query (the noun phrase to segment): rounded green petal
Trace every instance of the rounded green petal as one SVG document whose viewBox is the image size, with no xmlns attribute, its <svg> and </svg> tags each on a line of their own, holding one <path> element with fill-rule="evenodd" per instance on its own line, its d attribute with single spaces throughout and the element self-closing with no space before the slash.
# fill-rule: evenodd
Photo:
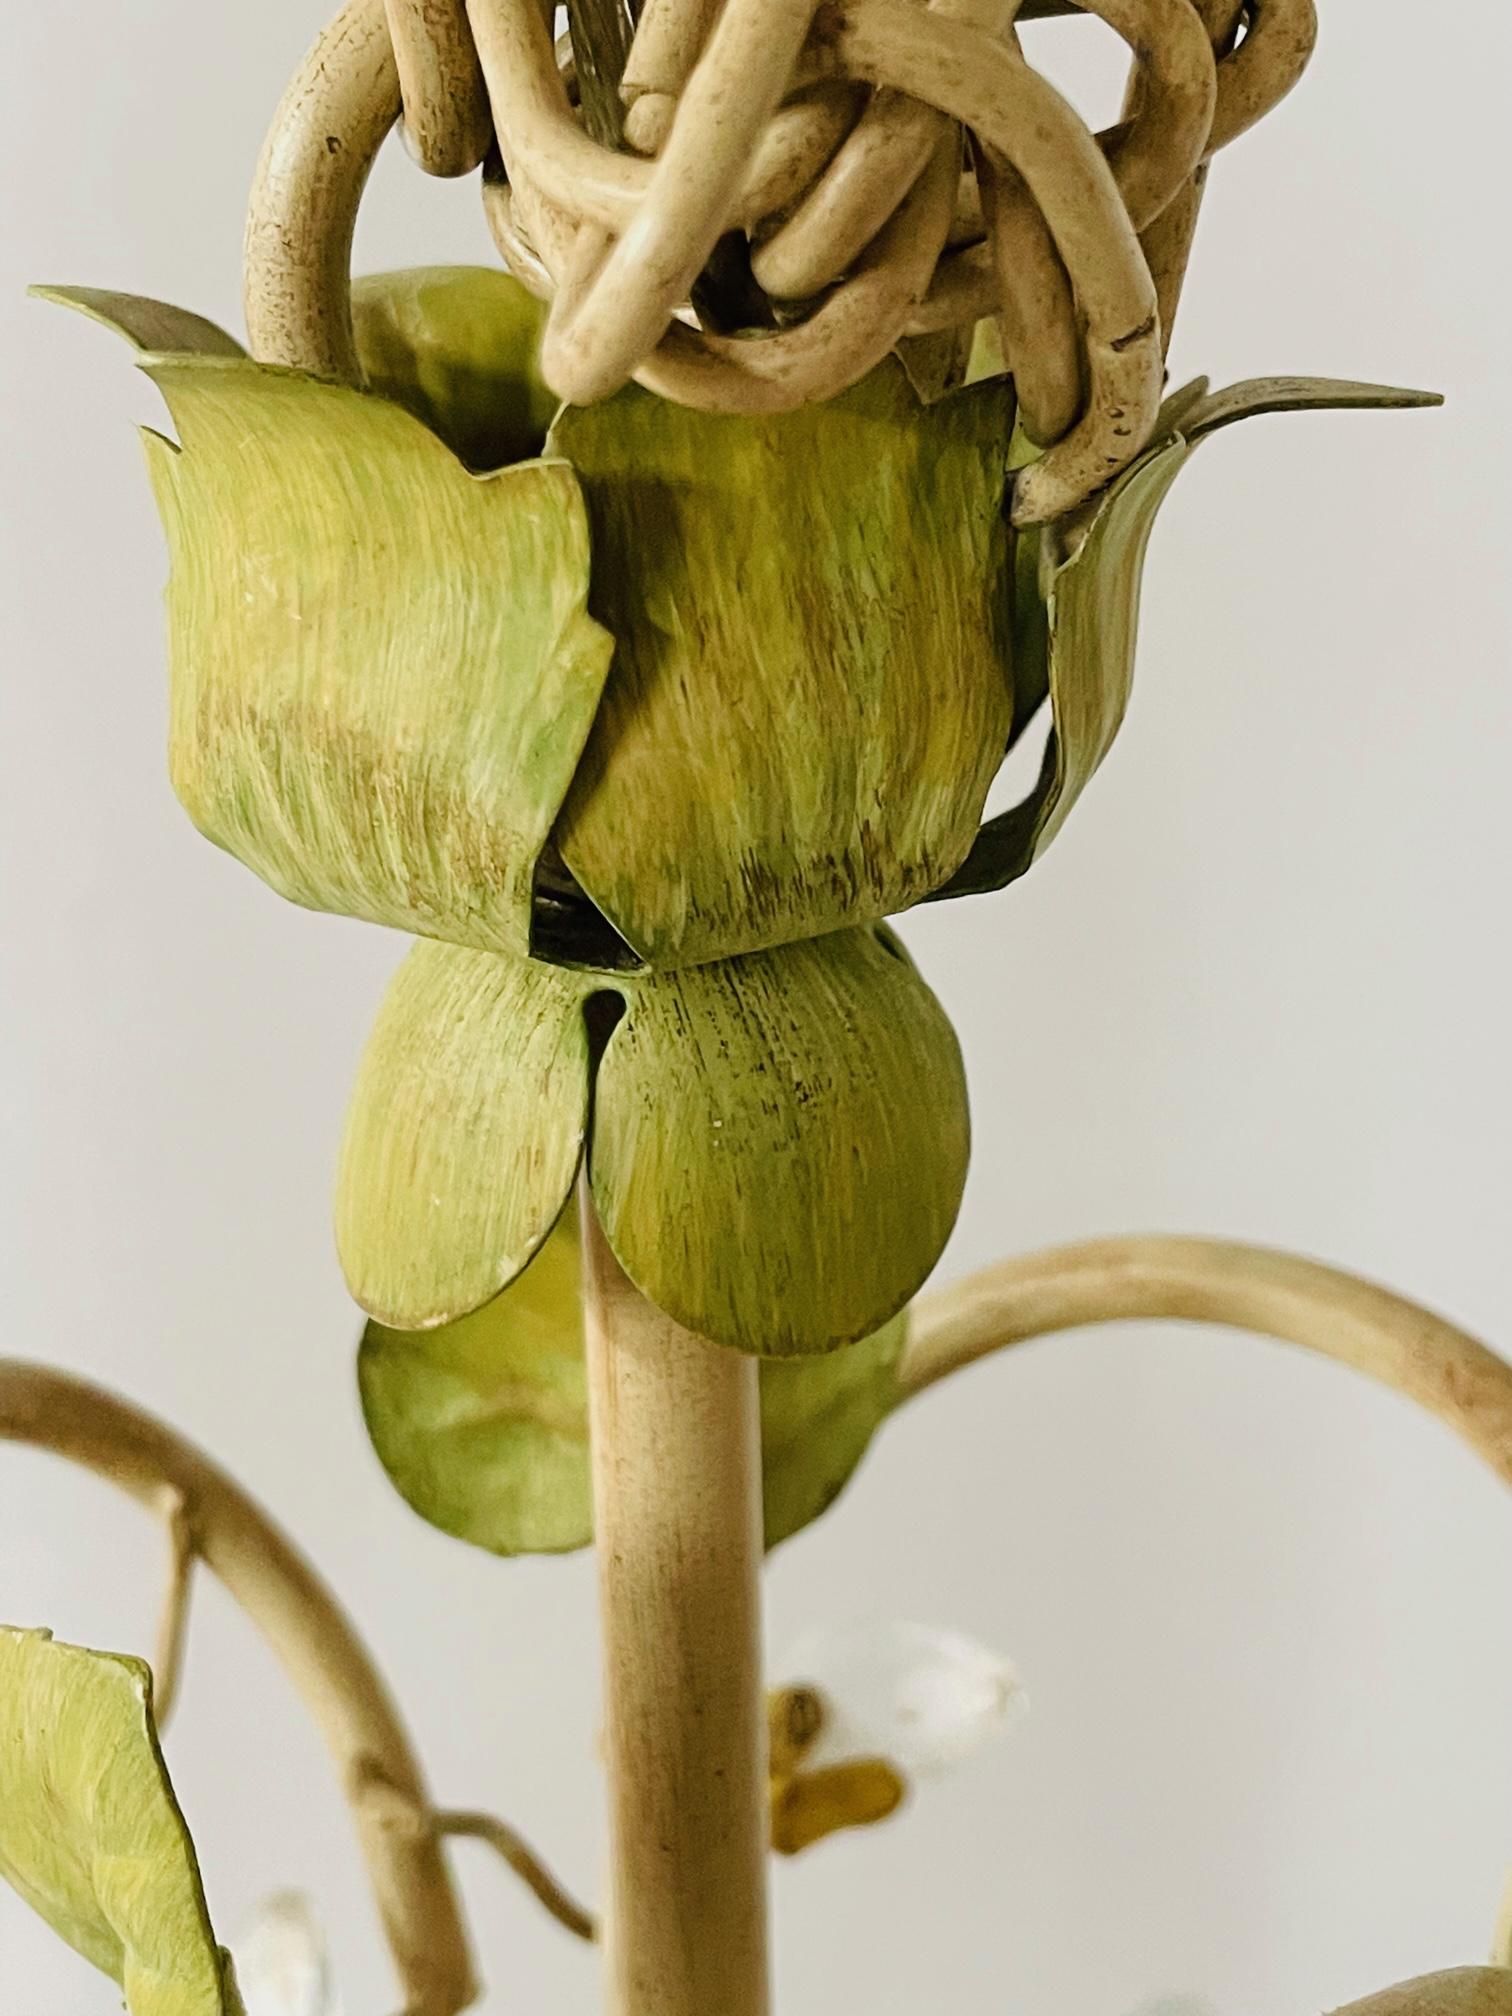
<svg viewBox="0 0 1512 2016">
<path fill-rule="evenodd" d="M 390 986 L 359 1068 L 339 1161 L 336 1220 L 338 1250 L 353 1295 L 370 1314 L 398 1329 L 419 1329 L 450 1321 L 489 1300 L 522 1271 L 554 1225 L 571 1191 L 582 1151 L 589 1101 L 589 1050 L 582 1010 L 589 984 L 580 976 L 541 964 L 424 942 L 412 951 Z"/>
<path fill-rule="evenodd" d="M 830 1508 L 847 1484 L 898 1398 L 896 1367 L 907 1336 L 907 1314 L 902 1311 L 869 1337 L 819 1356 L 762 1360 L 760 1372 L 765 1537 L 768 1548 L 804 1529 Z"/>
<path fill-rule="evenodd" d="M 434 1330 L 407 1333 L 369 1322 L 361 1343 L 357 1371 L 364 1416 L 375 1451 L 394 1486 L 421 1518 L 453 1536 L 503 1556 L 566 1551 L 591 1543 L 592 1517 L 578 1221 L 569 1209 L 524 1272 L 486 1307 Z M 895 1370 L 906 1333 L 906 1317 L 899 1315 L 874 1336 L 821 1357 L 762 1361 L 760 1380 L 766 1542 L 770 1547 L 812 1522 L 834 1502 L 898 1397 Z"/>
<path fill-rule="evenodd" d="M 210 1926 L 196 1857 L 161 1755 L 151 1712 L 151 1675 L 143 1662 L 59 1643 L 46 1632 L 0 1628 L 0 1873 L 70 1946 L 121 1985 L 130 2016 L 238 2016 L 240 2007 Z"/>
<path fill-rule="evenodd" d="M 405 270 L 360 278 L 352 288 L 355 345 L 370 389 L 403 406 L 442 439 L 473 470 L 492 470 L 539 455 L 559 403 L 540 376 L 537 359 L 546 309 L 508 274 L 493 267 L 442 267 Z"/>
<path fill-rule="evenodd" d="M 626 983 L 627 1012 L 608 1040 L 598 1077 L 589 1170 L 599 1216 L 620 1263 L 642 1292 L 685 1326 L 718 1342 L 769 1356 L 825 1351 L 870 1335 L 899 1310 L 931 1271 L 955 1221 L 968 1163 L 967 1094 L 958 1043 L 943 1011 L 889 932 L 862 928 L 764 953 Z"/>
<path fill-rule="evenodd" d="M 650 964 L 663 969 L 824 934 L 910 906 L 942 883 L 966 856 L 1013 717 L 1009 652 L 1010 539 L 1004 512 L 1012 389 L 987 383 L 923 408 L 893 361 L 837 401 L 774 417 L 714 416 L 677 407 L 634 388 L 595 407 L 563 411 L 550 445 L 574 464 L 588 500 L 593 536 L 592 609 L 618 641 L 606 695 L 556 835 L 568 868 L 625 940 Z"/>
<path fill-rule="evenodd" d="M 592 1515 L 577 1213 L 568 1209 L 520 1277 L 481 1309 L 427 1332 L 408 1332 L 369 1322 L 358 1355 L 359 1386 L 365 1422 L 376 1453 L 395 1488 L 423 1519 L 453 1536 L 502 1555 L 568 1551 L 591 1541 Z"/>
</svg>

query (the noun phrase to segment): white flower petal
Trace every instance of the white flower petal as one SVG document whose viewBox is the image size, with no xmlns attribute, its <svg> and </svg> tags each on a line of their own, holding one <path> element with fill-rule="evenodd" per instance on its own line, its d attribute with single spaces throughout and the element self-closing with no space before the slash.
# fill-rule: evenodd
<svg viewBox="0 0 1512 2016">
<path fill-rule="evenodd" d="M 231 1948 L 237 1983 L 248 2016 L 340 2016 L 340 2005 L 332 1986 L 324 1939 L 308 1898 L 293 1890 L 275 1893 L 262 1902 L 251 1924 Z"/>
<path fill-rule="evenodd" d="M 782 1670 L 782 1684 L 816 1687 L 826 1702 L 826 1723 L 802 1764 L 815 1769 L 861 1756 L 882 1757 L 908 1779 L 936 1774 L 964 1760 L 1027 1710 L 1027 1696 L 1011 1660 L 956 1632 L 900 1621 L 815 1629 L 795 1645 Z"/>
</svg>

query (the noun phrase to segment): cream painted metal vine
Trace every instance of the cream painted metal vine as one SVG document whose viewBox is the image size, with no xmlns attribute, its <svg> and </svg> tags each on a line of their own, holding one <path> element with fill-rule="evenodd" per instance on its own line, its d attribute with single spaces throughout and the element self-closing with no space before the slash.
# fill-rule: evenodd
<svg viewBox="0 0 1512 2016">
<path fill-rule="evenodd" d="M 1313 47 L 1313 0 L 570 0 L 566 35 L 540 0 L 349 0 L 298 71 L 268 133 L 246 220 L 247 349 L 196 313 L 87 287 L 41 290 L 122 334 L 167 400 L 180 438 L 149 434 L 149 468 L 169 539 L 173 786 L 205 834 L 294 902 L 417 933 L 360 1068 L 340 1164 L 337 1243 L 367 1324 L 358 1373 L 372 1443 L 402 1496 L 432 1524 L 500 1555 L 598 1545 L 611 1862 L 603 1933 L 502 1818 L 436 1804 L 370 1654 L 310 1566 L 223 1471 L 123 1401 L 44 1367 L 0 1363 L 0 1432 L 98 1470 L 159 1516 L 169 1565 L 153 1667 L 0 1631 L 0 1872 L 125 1989 L 133 2016 L 238 2016 L 158 1742 L 179 1686 L 196 1564 L 215 1572 L 267 1637 L 324 1733 L 354 1817 L 409 2016 L 455 2016 L 477 1993 L 446 1843 L 488 1843 L 569 1931 L 602 1947 L 609 2016 L 767 2016 L 766 1857 L 892 1813 L 907 1776 L 885 1753 L 810 1769 L 838 1708 L 806 1675 L 767 1695 L 759 1656 L 762 1554 L 829 1508 L 884 1422 L 940 1379 L 1016 1342 L 1117 1318 L 1199 1320 L 1285 1339 L 1384 1382 L 1438 1417 L 1512 1483 L 1512 1367 L 1439 1316 L 1320 1264 L 1217 1241 L 1131 1238 L 1019 1259 L 914 1302 L 954 1223 L 970 1139 L 964 1065 L 945 1014 L 884 918 L 916 902 L 1002 889 L 1037 861 L 1113 742 L 1129 701 L 1142 565 L 1160 499 L 1203 438 L 1246 413 L 1433 403 L 1387 387 L 1279 377 L 1165 393 L 1165 356 L 1209 162 L 1295 83 Z M 485 214 L 508 273 L 439 268 L 352 282 L 352 238 L 369 168 L 395 123 L 425 172 L 481 176 Z M 1026 57 L 1020 24 L 1063 11 L 1101 18 L 1131 55 L 1123 116 L 1096 135 Z M 1354 2005 L 1351 2016 L 1512 2016 L 1505 1932 L 1492 1958 Z M 1052 720 L 1039 780 L 1022 805 L 982 822 L 1001 759 L 1044 707 Z"/>
<path fill-rule="evenodd" d="M 327 1587 L 255 1503 L 219 1468 L 149 1416 L 91 1384 L 37 1365 L 0 1360 L 0 1438 L 50 1450 L 111 1480 L 164 1522 L 171 1566 L 149 1710 L 159 1730 L 167 1720 L 163 1681 L 183 1641 L 191 1569 L 200 1562 L 214 1572 L 268 1640 L 325 1736 L 354 1819 L 410 2016 L 456 2016 L 476 1995 L 464 1924 L 443 1848 L 447 1840 L 477 1838 L 492 1846 L 561 1924 L 584 1940 L 597 1937 L 595 1921 L 552 1877 L 513 1828 L 491 1815 L 438 1807 L 372 1658 Z M 1129 1237 L 1055 1249 L 1002 1263 L 918 1302 L 893 1376 L 891 1412 L 986 1357 L 1060 1332 L 1115 1322 L 1185 1321 L 1263 1335 L 1320 1355 L 1387 1387 L 1443 1423 L 1501 1478 L 1512 1485 L 1512 1366 L 1459 1327 L 1376 1284 L 1291 1254 L 1203 1238 Z M 1456 1969 L 1357 2003 L 1338 2016 L 1505 2016 L 1512 2007 L 1508 1939 L 1498 1927 L 1494 1967 Z M 658 1941 L 648 1950 L 617 1948 L 615 1964 L 634 1973 L 686 1957 L 687 1898 L 655 1878 L 655 1858 L 620 1869 L 652 1903 Z M 639 1663 L 640 1684 L 674 1691 L 668 1713 L 678 1714 L 675 1678 L 660 1660 Z M 615 1781 L 640 1812 L 647 1759 L 618 1772 Z M 715 1675 L 748 1686 L 756 1668 L 721 1655 Z M 627 1987 L 618 2006 L 648 2008 L 667 1982 L 658 1972 L 654 1992 Z M 611 1612 L 619 1595 L 610 1551 L 604 1565 Z M 602 1245 L 596 1265 L 610 1267 L 612 1297 L 626 1291 Z M 636 1668 L 634 1626 L 620 1657 Z M 730 1374 L 753 1363 L 725 1353 Z M 703 1447 L 675 1432 L 670 1446 Z M 199 2004 L 191 2016 L 218 2016 Z"/>
</svg>

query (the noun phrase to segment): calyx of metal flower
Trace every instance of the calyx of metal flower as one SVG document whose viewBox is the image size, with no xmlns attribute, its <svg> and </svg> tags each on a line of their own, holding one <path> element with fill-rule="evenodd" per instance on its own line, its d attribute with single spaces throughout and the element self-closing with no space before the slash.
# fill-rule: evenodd
<svg viewBox="0 0 1512 2016">
<path fill-rule="evenodd" d="M 1039 778 L 1026 800 L 984 824 L 961 867 L 931 895 L 933 900 L 1000 889 L 1026 872 L 1053 839 L 1113 743 L 1124 717 L 1132 684 L 1143 562 L 1156 515 L 1178 472 L 1199 443 L 1217 429 L 1254 414 L 1312 409 L 1417 408 L 1441 403 L 1437 394 L 1329 379 L 1278 377 L 1248 381 L 1214 393 L 1202 378 L 1167 399 L 1151 444 L 1098 498 L 1071 519 L 1019 538 L 1013 644 L 1015 740 L 1047 697 L 1053 719 Z"/>
<path fill-rule="evenodd" d="M 702 415 L 632 388 L 601 404 L 562 412 L 549 439 L 583 482 L 593 528 L 593 610 L 618 640 L 612 675 L 557 832 L 562 853 L 579 884 L 648 963 L 666 967 L 813 936 L 905 909 L 939 886 L 965 858 L 1012 724 L 1006 450 L 1014 404 L 1007 380 L 991 380 L 924 407 L 895 359 L 837 400 L 773 418 Z"/>
<path fill-rule="evenodd" d="M 416 947 L 392 984 L 358 1073 L 338 1175 L 337 1242 L 355 1299 L 390 1328 L 427 1329 L 477 1309 L 516 1279 L 567 1203 L 585 1141 L 594 1205 L 621 1266 L 644 1293 L 690 1330 L 741 1349 L 776 1356 L 828 1350 L 869 1336 L 905 1305 L 934 1265 L 957 1215 L 970 1136 L 960 1051 L 945 1015 L 889 931 L 868 926 L 764 953 L 665 974 L 615 975 L 606 1006 L 622 1009 L 593 1066 L 585 1016 L 604 1013 L 609 979 L 425 942 Z"/>
<path fill-rule="evenodd" d="M 523 428 L 536 395 L 522 376 L 528 334 L 509 313 L 475 313 L 474 292 L 404 275 L 359 291 L 359 322 L 384 381 L 405 403 L 246 359 L 223 333 L 158 305 L 60 294 L 140 343 L 180 339 L 183 348 L 144 350 L 140 363 L 166 396 L 181 442 L 146 433 L 149 464 L 170 546 L 171 767 L 175 788 L 199 828 L 292 900 L 454 942 L 527 952 L 536 869 L 598 707 L 613 641 L 588 615 L 589 536 L 582 496 L 570 468 L 538 457 L 476 475 L 406 405 L 421 411 L 461 446 L 485 439 L 481 378 L 510 389 L 499 418 Z"/>
<path fill-rule="evenodd" d="M 173 777 L 202 830 L 292 899 L 469 946 L 592 966 L 688 964 L 822 934 L 908 908 L 964 860 L 1010 731 L 1008 466 L 1013 390 L 1000 378 L 923 406 L 895 359 L 836 402 L 764 420 L 695 413 L 637 391 L 558 417 L 545 457 L 538 453 L 551 404 L 534 366 L 539 307 L 503 273 L 446 269 L 380 276 L 355 288 L 354 321 L 368 392 L 253 362 L 214 325 L 162 305 L 73 289 L 53 293 L 126 334 L 170 403 L 182 446 L 148 434 L 149 461 L 169 539 Z"/>
<path fill-rule="evenodd" d="M 0 1627 L 0 1873 L 73 1949 L 120 1984 L 130 2016 L 243 2016 L 228 1961 L 215 1944 L 193 1847 L 162 1760 L 152 1716 L 150 1672 L 141 1661 L 58 1643 L 49 1633 Z"/>
<path fill-rule="evenodd" d="M 502 1555 L 569 1551 L 591 1543 L 592 1521 L 578 1219 L 569 1208 L 521 1276 L 483 1308 L 430 1331 L 398 1331 L 370 1321 L 358 1355 L 363 1412 L 376 1453 L 395 1487 L 421 1517 L 456 1537 Z M 762 1360 L 760 1373 L 766 1542 L 771 1547 L 816 1519 L 837 1497 L 899 1395 L 894 1370 L 905 1338 L 906 1318 L 900 1314 L 869 1339 L 818 1357 Z"/>
</svg>

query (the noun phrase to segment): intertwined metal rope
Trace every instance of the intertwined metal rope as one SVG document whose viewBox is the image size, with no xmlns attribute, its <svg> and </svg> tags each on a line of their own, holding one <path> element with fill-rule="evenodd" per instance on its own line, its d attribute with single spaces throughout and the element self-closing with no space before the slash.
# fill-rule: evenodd
<svg viewBox="0 0 1512 2016">
<path fill-rule="evenodd" d="M 1160 401 L 1164 353 L 1208 159 L 1265 113 L 1300 76 L 1315 39 L 1313 0 L 1082 0 L 1127 43 L 1131 61 L 1123 118 L 1096 136 L 1023 54 L 1018 17 L 1079 10 L 1047 0 L 647 0 L 634 25 L 600 0 L 600 36 L 556 39 L 538 0 L 351 0 L 286 101 L 286 116 L 317 103 L 330 126 L 333 94 L 380 138 L 400 104 L 410 150 L 431 173 L 457 175 L 484 163 L 488 221 L 509 270 L 551 305 L 542 350 L 546 377 L 562 398 L 587 404 L 633 378 L 676 402 L 728 412 L 776 412 L 838 394 L 902 341 L 962 332 L 995 315 L 1027 435 L 1045 451 L 1018 479 L 1014 517 L 1023 524 L 1060 515 L 1097 489 L 1145 443 Z M 276 126 L 248 250 L 288 247 L 290 176 L 279 211 Z M 603 21 L 623 26 L 622 74 L 604 78 Z M 292 346 L 270 326 L 273 350 Z"/>
</svg>

